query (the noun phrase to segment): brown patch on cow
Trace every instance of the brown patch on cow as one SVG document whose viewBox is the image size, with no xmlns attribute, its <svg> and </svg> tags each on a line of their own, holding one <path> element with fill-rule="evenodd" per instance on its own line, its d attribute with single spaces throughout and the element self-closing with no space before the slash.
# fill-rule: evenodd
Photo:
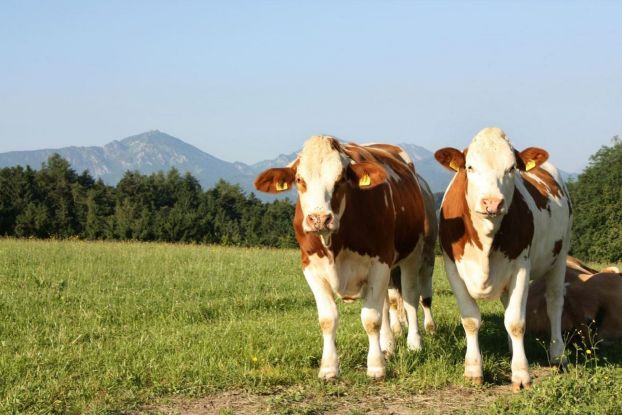
<svg viewBox="0 0 622 415">
<path fill-rule="evenodd" d="M 492 249 L 497 250 L 505 254 L 508 259 L 516 259 L 525 249 L 531 245 L 534 233 L 534 226 L 533 215 L 520 192 L 515 189 L 512 203 L 508 209 L 508 213 L 504 216 L 500 227 L 493 240 Z"/>
<path fill-rule="evenodd" d="M 379 332 L 380 326 L 380 321 L 378 320 L 373 320 L 369 319 L 371 320 L 365 320 L 363 324 L 365 329 L 366 333 L 370 334 L 374 334 Z"/>
<path fill-rule="evenodd" d="M 509 331 L 512 337 L 520 337 L 524 335 L 525 329 L 525 324 L 521 322 L 519 323 L 514 323 L 510 325 Z"/>
<path fill-rule="evenodd" d="M 550 200 L 547 193 L 546 194 L 546 190 L 543 186 L 537 187 L 539 183 L 532 178 L 529 178 L 524 175 L 523 178 L 525 187 L 531 196 L 537 208 L 541 210 L 548 210 L 551 214 L 550 204 Z"/>
<path fill-rule="evenodd" d="M 558 198 L 564 196 L 561 185 L 557 182 L 549 172 L 537 166 L 528 172 L 521 172 L 522 179 L 535 187 L 542 197 L 548 198 L 552 196 Z"/>
<path fill-rule="evenodd" d="M 432 304 L 432 298 L 428 298 L 430 297 L 426 298 L 423 298 L 421 301 L 422 306 L 428 308 L 430 308 Z"/>
<path fill-rule="evenodd" d="M 321 330 L 324 334 L 326 332 L 330 332 L 334 329 L 335 325 L 335 321 L 332 319 L 324 318 L 326 319 L 320 319 L 319 322 Z"/>
<path fill-rule="evenodd" d="M 456 175 L 446 193 L 443 202 L 440 213 L 439 234 L 441 246 L 443 250 L 454 262 L 458 261 L 462 258 L 466 244 L 469 243 L 482 249 L 481 243 L 472 222 L 466 199 L 467 183 L 468 179 L 465 171 L 461 170 Z"/>
<path fill-rule="evenodd" d="M 349 180 L 340 180 L 336 185 L 331 204 L 334 211 L 338 211 L 344 198 L 346 206 L 340 221 L 339 229 L 331 235 L 330 247 L 324 247 L 318 236 L 304 233 L 302 226 L 303 214 L 298 200 L 294 222 L 295 234 L 301 250 L 303 268 L 309 264 L 309 257 L 314 254 L 323 257 L 331 254 L 335 257 L 344 249 L 372 257 L 378 257 L 380 261 L 390 266 L 409 255 L 414 249 L 422 234 L 428 236 L 425 229 L 426 211 L 422 192 L 413 169 L 401 159 L 384 149 L 347 144 L 340 148 L 349 157 L 362 165 L 367 162 L 388 167 L 400 177 L 399 183 L 388 179 L 378 186 L 363 190 Z M 429 229 L 428 233 L 433 233 L 435 229 Z"/>
<path fill-rule="evenodd" d="M 477 333 L 479 329 L 477 323 L 474 319 L 470 318 L 466 318 L 462 320 L 462 324 L 465 331 L 466 332 L 470 334 L 475 334 Z"/>
<path fill-rule="evenodd" d="M 563 240 L 559 239 L 561 240 L 556 241 L 553 248 L 553 254 L 554 256 L 558 256 L 560 253 L 562 249 L 563 245 Z"/>
</svg>

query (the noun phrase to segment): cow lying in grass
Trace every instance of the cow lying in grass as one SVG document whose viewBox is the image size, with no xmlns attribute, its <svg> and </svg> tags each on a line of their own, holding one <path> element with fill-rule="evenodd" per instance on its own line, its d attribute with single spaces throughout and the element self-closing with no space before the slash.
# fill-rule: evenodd
<svg viewBox="0 0 622 415">
<path fill-rule="evenodd" d="M 497 128 L 486 128 L 476 135 L 467 149 L 463 151 L 452 148 L 437 150 L 435 157 L 441 164 L 456 173 L 442 200 L 439 234 L 447 275 L 458 303 L 467 340 L 464 375 L 476 383 L 483 383 L 482 362 L 478 339 L 481 317 L 476 300 L 500 299 L 505 308 L 504 323 L 510 337 L 512 349 L 512 384 L 514 392 L 529 386 L 531 382 L 523 343 L 527 294 L 530 278 L 543 278 L 546 288 L 547 310 L 551 323 L 550 355 L 558 362 L 562 357 L 564 348 L 560 324 L 562 311 L 564 274 L 569 243 L 572 212 L 567 192 L 555 167 L 547 163 L 548 153 L 540 148 L 528 148 L 520 152 L 514 149 L 503 131 Z"/>
<path fill-rule="evenodd" d="M 599 272 L 589 267 L 572 257 L 568 257 L 565 278 L 565 289 L 564 304 L 561 323 L 561 329 L 580 342 L 585 342 L 588 347 L 599 341 L 607 343 L 622 337 L 622 275 L 617 267 L 608 267 Z M 546 306 L 545 288 L 542 281 L 536 281 L 530 285 L 527 306 L 527 331 L 542 335 L 550 335 L 549 326 L 549 320 L 545 312 Z"/>
<path fill-rule="evenodd" d="M 408 317 L 408 347 L 415 350 L 421 348 L 421 339 L 417 325 L 417 306 L 421 296 L 425 311 L 425 326 L 432 329 L 434 325 L 430 311 L 434 257 L 434 246 L 437 235 L 433 196 L 424 180 L 415 173 L 413 163 L 403 150 L 391 145 L 376 144 L 370 145 L 342 144 L 331 136 L 313 136 L 306 142 L 296 160 L 286 167 L 269 169 L 259 174 L 254 183 L 258 190 L 271 193 L 282 192 L 296 187 L 298 194 L 294 223 L 295 234 L 301 251 L 303 273 L 315 297 L 324 344 L 319 375 L 323 380 L 338 376 L 338 360 L 335 343 L 338 315 L 334 297 L 335 293 L 346 301 L 363 299 L 361 320 L 369 339 L 367 374 L 373 378 L 385 377 L 385 359 L 383 353 L 393 353 L 394 339 L 389 322 L 388 289 L 391 269 L 400 265 L 402 273 L 400 280 L 405 309 Z M 392 290 L 392 296 L 400 293 L 396 290 Z"/>
</svg>

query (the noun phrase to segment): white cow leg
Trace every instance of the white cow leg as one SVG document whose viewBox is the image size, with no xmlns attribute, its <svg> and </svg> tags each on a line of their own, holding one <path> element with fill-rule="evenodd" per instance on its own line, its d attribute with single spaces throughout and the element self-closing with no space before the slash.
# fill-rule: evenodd
<svg viewBox="0 0 622 415">
<path fill-rule="evenodd" d="M 385 298 L 383 309 L 381 326 L 380 333 L 380 340 L 381 350 L 386 357 L 393 355 L 395 348 L 394 332 L 393 332 L 391 327 L 389 315 L 390 305 L 388 293 Z"/>
<path fill-rule="evenodd" d="M 505 310 L 507 309 L 509 302 L 509 293 L 505 290 L 501 295 L 500 300 Z M 509 349 L 511 355 L 513 353 L 511 336 L 508 333 L 507 337 L 508 345 L 508 351 Z"/>
<path fill-rule="evenodd" d="M 361 313 L 361 318 L 363 326 L 368 336 L 369 342 L 369 349 L 367 361 L 367 375 L 372 378 L 379 379 L 385 377 L 385 359 L 380 346 L 380 334 L 383 317 L 382 316 L 387 295 L 387 291 L 390 271 L 388 265 L 374 261 L 369 271 L 368 282 L 364 303 Z"/>
<path fill-rule="evenodd" d="M 423 263 L 419 271 L 419 278 L 421 290 L 421 302 L 424 314 L 424 326 L 426 333 L 431 334 L 435 333 L 436 327 L 431 310 L 432 300 L 432 278 L 434 266 L 433 259 L 431 263 Z"/>
<path fill-rule="evenodd" d="M 315 275 L 310 271 L 303 270 L 305 277 L 314 295 L 318 312 L 318 317 L 323 339 L 323 351 L 319 374 L 319 378 L 329 380 L 337 377 L 339 373 L 339 365 L 335 342 L 335 338 L 338 321 L 338 313 L 331 288 L 328 283 L 319 276 Z"/>
<path fill-rule="evenodd" d="M 389 304 L 389 314 L 390 326 L 395 336 L 400 336 L 402 333 L 402 325 L 401 321 L 400 310 L 403 306 L 401 303 L 402 299 L 398 289 L 394 288 L 389 288 L 388 292 Z"/>
<path fill-rule="evenodd" d="M 531 386 L 531 379 L 528 370 L 528 363 L 525 352 L 524 345 L 525 321 L 526 306 L 529 282 L 529 269 L 528 265 L 522 265 L 511 281 L 508 288 L 508 298 L 504 321 L 506 329 L 510 337 L 512 345 L 512 390 L 515 392 L 521 391 L 521 387 L 528 388 Z"/>
<path fill-rule="evenodd" d="M 418 265 L 412 260 L 407 260 L 401 265 L 402 273 L 401 279 L 402 287 L 402 292 L 404 307 L 407 316 L 408 324 L 407 344 L 409 349 L 417 351 L 421 349 L 421 337 L 418 325 L 418 307 L 420 295 L 420 290 L 418 278 Z"/>
<path fill-rule="evenodd" d="M 461 322 L 466 334 L 466 338 L 467 348 L 465 356 L 465 367 L 464 376 L 469 380 L 475 384 L 483 384 L 483 372 L 481 355 L 478 338 L 478 334 L 481 324 L 481 314 L 476 302 L 469 293 L 464 282 L 460 277 L 454 263 L 445 257 L 445 262 L 448 279 L 456 298 L 461 314 Z"/>
<path fill-rule="evenodd" d="M 564 354 L 565 346 L 562 336 L 561 326 L 561 322 L 564 300 L 565 263 L 566 262 L 559 259 L 556 265 L 545 277 L 546 287 L 545 298 L 546 296 L 547 314 L 550 321 L 551 335 L 551 339 L 549 348 L 551 363 L 562 366 L 567 362 Z"/>
</svg>

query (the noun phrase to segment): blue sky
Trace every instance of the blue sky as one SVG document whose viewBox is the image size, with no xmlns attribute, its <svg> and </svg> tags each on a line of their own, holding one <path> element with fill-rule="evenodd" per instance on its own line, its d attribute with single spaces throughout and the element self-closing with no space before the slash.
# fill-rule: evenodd
<svg viewBox="0 0 622 415">
<path fill-rule="evenodd" d="M 464 147 L 479 129 L 492 125 L 504 128 L 517 148 L 536 145 L 549 149 L 553 161 L 567 171 L 581 170 L 590 155 L 622 130 L 622 2 L 394 1 L 200 1 L 75 1 L 0 1 L 0 152 L 72 145 L 97 145 L 152 129 L 161 129 L 227 161 L 253 162 L 296 150 L 308 136 L 318 133 L 332 134 L 349 141 L 411 142 L 433 150 L 443 146 Z"/>
</svg>

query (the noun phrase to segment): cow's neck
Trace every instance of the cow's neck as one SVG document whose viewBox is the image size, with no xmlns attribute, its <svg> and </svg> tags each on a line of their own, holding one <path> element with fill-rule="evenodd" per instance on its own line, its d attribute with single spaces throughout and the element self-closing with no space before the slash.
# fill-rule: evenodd
<svg viewBox="0 0 622 415">
<path fill-rule="evenodd" d="M 491 252 L 495 236 L 500 227 L 502 221 L 502 217 L 487 218 L 473 211 L 470 218 L 474 229 L 481 244 L 481 249 L 483 257 L 489 257 Z"/>
</svg>

